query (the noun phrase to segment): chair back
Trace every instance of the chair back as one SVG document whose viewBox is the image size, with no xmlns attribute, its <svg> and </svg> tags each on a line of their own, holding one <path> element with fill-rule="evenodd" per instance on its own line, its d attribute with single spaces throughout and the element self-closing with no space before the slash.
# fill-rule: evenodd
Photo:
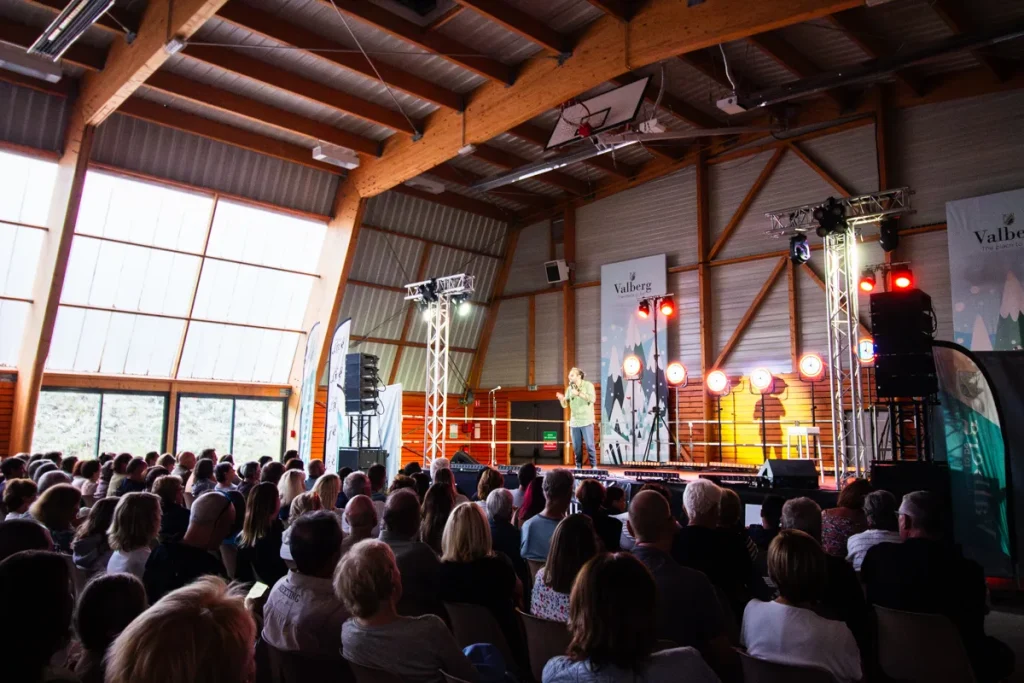
<svg viewBox="0 0 1024 683">
<path fill-rule="evenodd" d="M 915 613 L 874 606 L 878 623 L 878 638 L 879 660 L 882 671 L 889 677 L 912 683 L 943 680 L 972 683 L 976 680 L 966 650 L 959 633 L 952 622 L 942 615 Z"/>
<path fill-rule="evenodd" d="M 447 683 L 470 683 L 464 679 L 459 678 L 449 674 L 442 670 L 440 672 L 443 677 Z"/>
<path fill-rule="evenodd" d="M 719 586 L 714 586 L 717 601 L 720 606 L 720 611 L 722 615 L 724 625 L 730 644 L 734 646 L 739 645 L 740 631 L 738 620 L 732 604 L 725 592 Z"/>
<path fill-rule="evenodd" d="M 755 658 L 744 652 L 738 651 L 742 663 L 744 683 L 837 683 L 837 679 L 829 671 L 815 667 L 790 665 L 771 662 Z"/>
<path fill-rule="evenodd" d="M 260 637 L 256 649 L 257 683 L 355 683 L 356 679 L 348 663 L 340 656 L 312 656 L 295 652 L 281 650 L 272 646 Z"/>
<path fill-rule="evenodd" d="M 348 664 L 354 676 L 355 683 L 403 683 L 403 679 L 398 675 L 385 671 L 362 666 L 349 661 Z"/>
<path fill-rule="evenodd" d="M 540 681 L 545 664 L 552 658 L 566 654 L 571 638 L 567 624 L 540 618 L 517 611 L 525 632 L 531 672 L 535 680 Z"/>
<path fill-rule="evenodd" d="M 542 561 L 532 560 L 527 560 L 528 565 L 531 577 L 534 581 L 538 572 L 546 563 Z"/>
<path fill-rule="evenodd" d="M 444 606 L 448 614 L 453 634 L 459 647 L 464 648 L 477 643 L 489 643 L 498 648 L 505 660 L 507 666 L 512 667 L 517 660 L 512 652 L 498 623 L 488 609 L 479 605 L 468 603 L 455 603 L 445 602 Z"/>
</svg>

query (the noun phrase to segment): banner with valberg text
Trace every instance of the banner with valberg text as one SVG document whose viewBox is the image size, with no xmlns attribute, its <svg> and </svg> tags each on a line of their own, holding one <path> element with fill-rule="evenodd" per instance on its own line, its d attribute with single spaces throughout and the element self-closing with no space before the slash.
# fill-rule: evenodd
<svg viewBox="0 0 1024 683">
<path fill-rule="evenodd" d="M 654 316 L 659 315 L 653 307 L 647 320 L 637 314 L 640 299 L 667 293 L 666 255 L 662 254 L 601 266 L 601 360 L 600 377 L 589 378 L 600 387 L 601 421 L 600 425 L 601 463 L 613 465 L 631 461 L 656 460 L 655 417 L 652 411 L 656 404 L 656 392 L 660 393 L 662 408 L 666 406 L 667 390 L 663 374 L 668 354 L 666 319 L 661 315 L 658 319 L 658 349 L 660 357 L 656 372 L 654 365 Z M 642 362 L 642 371 L 637 379 L 631 380 L 623 375 L 623 360 L 630 355 L 636 355 Z M 661 462 L 669 460 L 669 433 L 663 423 L 657 426 Z"/>
<path fill-rule="evenodd" d="M 304 462 L 309 462 L 311 452 L 312 430 L 316 388 L 316 365 L 315 355 L 321 332 L 321 324 L 317 321 L 308 331 L 302 371 L 302 381 L 300 387 L 300 415 L 298 435 L 298 445 L 299 457 Z"/>
<path fill-rule="evenodd" d="M 345 414 L 344 384 L 346 359 L 349 348 L 351 319 L 347 319 L 338 325 L 332 337 L 329 358 L 324 460 L 327 472 L 337 473 L 339 448 L 351 446 L 348 434 L 348 419 Z"/>
<path fill-rule="evenodd" d="M 948 245 L 954 328 L 953 340 L 973 351 L 1010 351 L 1024 349 L 1024 213 L 1024 189 L 1010 191 L 946 203 Z"/>
</svg>

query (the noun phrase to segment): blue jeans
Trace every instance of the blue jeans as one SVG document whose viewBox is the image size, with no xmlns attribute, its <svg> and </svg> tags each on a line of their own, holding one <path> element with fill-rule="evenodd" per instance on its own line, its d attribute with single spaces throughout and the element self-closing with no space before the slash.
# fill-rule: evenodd
<svg viewBox="0 0 1024 683">
<path fill-rule="evenodd" d="M 596 467 L 596 458 L 594 440 L 594 424 L 581 427 L 571 427 L 571 435 L 576 466 L 578 468 L 583 468 L 583 458 L 582 447 L 585 444 L 587 450 L 589 463 L 591 467 Z"/>
</svg>

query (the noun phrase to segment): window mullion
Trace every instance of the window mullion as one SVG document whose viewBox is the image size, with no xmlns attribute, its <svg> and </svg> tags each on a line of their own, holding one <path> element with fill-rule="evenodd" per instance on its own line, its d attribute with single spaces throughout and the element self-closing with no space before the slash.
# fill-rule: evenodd
<svg viewBox="0 0 1024 683">
<path fill-rule="evenodd" d="M 214 193 L 209 219 L 207 223 L 200 263 L 193 285 L 189 305 L 189 313 L 180 338 L 178 347 L 170 374 L 172 378 L 177 379 L 186 340 L 189 332 L 197 294 L 203 271 L 205 267 L 207 253 L 218 204 L 220 200 L 220 194 Z"/>
<path fill-rule="evenodd" d="M 102 423 L 104 399 L 104 393 L 100 391 L 99 398 L 99 402 L 97 414 L 96 435 L 96 439 L 94 453 L 94 457 L 98 459 L 100 451 L 100 445 L 102 430 Z"/>
</svg>

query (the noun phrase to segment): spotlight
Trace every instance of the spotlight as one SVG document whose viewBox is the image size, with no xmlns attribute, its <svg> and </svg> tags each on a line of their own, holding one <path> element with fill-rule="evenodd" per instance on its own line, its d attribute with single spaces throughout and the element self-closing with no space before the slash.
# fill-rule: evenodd
<svg viewBox="0 0 1024 683">
<path fill-rule="evenodd" d="M 647 319 L 650 315 L 650 301 L 644 299 L 639 302 L 638 308 L 638 312 L 639 316 L 643 319 Z"/>
<path fill-rule="evenodd" d="M 466 317 L 470 314 L 471 310 L 471 304 L 467 301 L 462 301 L 458 306 L 457 310 L 457 314 L 461 317 Z"/>
<path fill-rule="evenodd" d="M 893 252 L 899 246 L 899 233 L 898 222 L 894 219 L 889 218 L 880 222 L 879 227 L 880 234 L 879 243 L 884 252 Z"/>
<path fill-rule="evenodd" d="M 892 283 L 895 290 L 906 290 L 911 289 L 914 285 L 914 280 L 913 275 L 909 268 L 899 268 L 892 271 Z"/>
<path fill-rule="evenodd" d="M 624 359 L 622 368 L 623 372 L 627 379 L 638 379 L 642 370 L 642 361 L 635 355 L 629 355 Z"/>
<path fill-rule="evenodd" d="M 798 234 L 791 237 L 790 241 L 789 256 L 791 261 L 796 265 L 801 265 L 805 263 L 810 259 L 811 255 L 810 247 L 807 241 L 806 235 L 802 234 Z"/>
<path fill-rule="evenodd" d="M 846 227 L 846 207 L 840 202 L 836 201 L 834 197 L 829 197 L 823 205 L 818 207 L 813 210 L 812 217 L 818 222 L 819 226 L 816 231 L 818 237 L 824 237 L 834 232 L 838 232 Z"/>
<path fill-rule="evenodd" d="M 422 319 L 426 322 L 430 322 L 432 318 L 432 314 L 430 308 L 424 308 L 422 311 Z"/>
<path fill-rule="evenodd" d="M 671 362 L 666 369 L 666 379 L 669 385 L 675 386 L 684 385 L 687 378 L 687 372 L 685 366 L 679 362 Z"/>
<path fill-rule="evenodd" d="M 750 377 L 751 386 L 759 393 L 763 394 L 767 393 L 771 393 L 774 383 L 774 378 L 771 372 L 765 368 L 757 368 L 751 372 Z"/>
<path fill-rule="evenodd" d="M 814 381 L 823 377 L 824 373 L 824 365 L 820 356 L 813 353 L 808 353 L 801 357 L 799 361 L 799 371 L 804 380 Z"/>
<path fill-rule="evenodd" d="M 660 310 L 662 314 L 666 317 L 671 317 L 675 312 L 674 302 L 671 297 L 663 299 L 660 305 Z"/>
<path fill-rule="evenodd" d="M 874 291 L 876 285 L 875 274 L 870 270 L 863 273 L 859 281 L 859 288 L 862 292 L 869 293 Z"/>
<path fill-rule="evenodd" d="M 437 282 L 435 278 L 419 286 L 420 293 L 423 301 L 430 303 L 438 301 L 437 288 Z"/>
<path fill-rule="evenodd" d="M 719 370 L 714 370 L 708 374 L 705 380 L 705 385 L 708 392 L 713 395 L 720 396 L 727 395 L 730 391 L 730 385 L 729 380 L 726 374 Z"/>
<path fill-rule="evenodd" d="M 874 342 L 872 338 L 861 338 L 858 343 L 857 349 L 859 361 L 863 364 L 869 364 L 873 362 L 876 354 Z"/>
</svg>

